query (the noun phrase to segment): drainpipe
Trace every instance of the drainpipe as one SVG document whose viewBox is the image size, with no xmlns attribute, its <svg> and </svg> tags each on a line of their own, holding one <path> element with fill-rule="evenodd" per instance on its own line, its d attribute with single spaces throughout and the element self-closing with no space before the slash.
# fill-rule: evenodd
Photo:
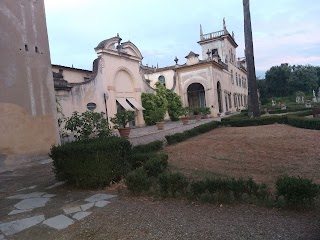
<svg viewBox="0 0 320 240">
<path fill-rule="evenodd" d="M 108 111 L 107 104 L 108 94 L 104 93 L 104 99 L 106 114 L 107 121 L 109 124 Z"/>
</svg>

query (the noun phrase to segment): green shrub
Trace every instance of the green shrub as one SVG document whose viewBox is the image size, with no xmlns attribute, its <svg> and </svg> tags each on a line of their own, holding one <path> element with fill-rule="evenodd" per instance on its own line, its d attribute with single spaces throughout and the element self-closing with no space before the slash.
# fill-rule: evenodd
<svg viewBox="0 0 320 240">
<path fill-rule="evenodd" d="M 287 117 L 285 116 L 270 116 L 270 117 L 250 118 L 245 118 L 233 119 L 228 121 L 224 121 L 223 120 L 222 125 L 236 127 L 258 126 L 261 125 L 268 125 L 277 123 L 282 124 L 286 124 L 287 122 Z"/>
<path fill-rule="evenodd" d="M 283 197 L 285 202 L 288 206 L 292 206 L 296 207 L 308 205 L 313 204 L 315 199 L 319 193 L 319 187 L 315 184 L 310 179 L 291 177 L 285 175 L 277 178 L 276 185 L 277 197 Z"/>
<path fill-rule="evenodd" d="M 91 111 L 87 111 L 82 113 L 79 113 L 75 111 L 72 116 L 63 120 L 60 120 L 59 124 L 64 123 L 60 121 L 65 121 L 64 130 L 71 132 L 76 140 L 85 140 L 97 138 L 105 138 L 112 135 L 111 131 L 108 124 L 107 120 L 104 116 L 103 112 L 99 113 Z M 63 132 L 62 135 L 65 136 L 67 135 L 67 132 Z"/>
<path fill-rule="evenodd" d="M 160 174 L 165 171 L 168 165 L 168 155 L 162 155 L 158 154 L 147 161 L 143 166 L 147 173 L 149 177 L 156 177 Z"/>
<path fill-rule="evenodd" d="M 289 116 L 288 116 L 287 120 L 289 125 L 296 127 L 308 129 L 320 130 L 320 119 L 310 119 L 301 117 Z"/>
<path fill-rule="evenodd" d="M 160 174 L 158 178 L 158 182 L 161 194 L 164 196 L 168 196 L 170 192 L 172 197 L 176 197 L 176 194 L 179 193 L 182 195 L 185 194 L 189 183 L 187 179 L 183 174 L 179 173 L 176 173 L 164 172 Z"/>
<path fill-rule="evenodd" d="M 126 175 L 130 168 L 129 161 L 131 157 L 131 146 L 130 142 L 124 139 L 116 137 L 108 137 L 108 138 L 79 141 L 59 146 L 53 146 L 49 155 L 53 160 L 53 170 L 57 179 L 68 183 L 77 187 L 92 188 L 103 187 L 110 184 L 110 182 L 119 180 Z"/>
<path fill-rule="evenodd" d="M 155 158 L 160 159 L 163 161 L 167 160 L 168 159 L 168 155 L 164 153 L 148 152 L 150 153 L 146 152 L 148 153 L 136 153 L 132 154 L 131 158 L 130 159 L 131 166 L 134 168 L 137 168 L 141 166 L 149 160 Z"/>
<path fill-rule="evenodd" d="M 134 154 L 135 153 L 148 153 L 157 151 L 162 149 L 163 147 L 163 141 L 158 140 L 144 145 L 140 145 L 134 146 L 132 150 Z"/>
<path fill-rule="evenodd" d="M 158 177 L 158 182 L 161 195 L 165 197 L 166 195 L 167 197 L 169 193 L 170 183 L 170 173 L 168 172 L 162 172 Z"/>
<path fill-rule="evenodd" d="M 182 133 L 177 133 L 172 135 L 168 135 L 164 137 L 166 138 L 168 144 L 170 145 L 181 142 L 187 140 L 187 139 L 198 135 L 212 130 L 218 127 L 220 123 L 216 122 L 211 122 L 193 128 Z"/>
<path fill-rule="evenodd" d="M 176 194 L 179 193 L 183 195 L 185 193 L 189 183 L 187 179 L 183 174 L 179 173 L 171 173 L 169 183 L 170 181 L 169 189 L 173 197 L 176 197 Z"/>
<path fill-rule="evenodd" d="M 197 181 L 192 181 L 190 184 L 190 191 L 192 195 L 193 196 L 197 198 L 198 198 L 207 191 L 207 185 L 205 181 L 204 180 L 201 180 Z"/>
<path fill-rule="evenodd" d="M 129 191 L 135 194 L 140 194 L 138 193 L 146 192 L 150 189 L 151 183 L 150 179 L 148 177 L 146 170 L 142 168 L 138 168 L 128 174 L 125 181 L 127 187 Z"/>
</svg>

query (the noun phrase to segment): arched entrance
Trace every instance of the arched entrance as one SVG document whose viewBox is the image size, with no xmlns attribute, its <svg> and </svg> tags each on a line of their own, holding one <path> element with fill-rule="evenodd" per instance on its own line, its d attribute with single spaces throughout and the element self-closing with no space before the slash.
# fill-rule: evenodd
<svg viewBox="0 0 320 240">
<path fill-rule="evenodd" d="M 222 113 L 223 111 L 222 100 L 221 85 L 219 81 L 217 83 L 217 93 L 218 99 L 219 113 Z"/>
<path fill-rule="evenodd" d="M 205 95 L 205 91 L 203 85 L 199 83 L 191 83 L 187 89 L 188 99 L 188 103 L 190 108 L 204 107 L 206 106 Z"/>
</svg>

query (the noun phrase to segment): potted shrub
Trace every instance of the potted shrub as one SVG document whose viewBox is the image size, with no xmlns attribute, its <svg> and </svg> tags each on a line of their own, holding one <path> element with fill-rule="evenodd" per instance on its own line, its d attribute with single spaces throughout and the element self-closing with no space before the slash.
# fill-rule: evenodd
<svg viewBox="0 0 320 240">
<path fill-rule="evenodd" d="M 163 109 L 159 109 L 152 111 L 150 114 L 150 116 L 153 122 L 155 122 L 158 129 L 159 130 L 163 130 L 164 126 L 164 122 L 165 110 Z"/>
<path fill-rule="evenodd" d="M 197 121 L 200 121 L 201 120 L 200 109 L 201 108 L 194 108 L 193 111 L 193 113 Z"/>
<path fill-rule="evenodd" d="M 205 119 L 209 118 L 209 116 L 211 112 L 210 108 L 208 107 L 202 107 L 200 110 L 200 111 L 204 118 L 207 118 Z"/>
<path fill-rule="evenodd" d="M 182 113 L 180 114 L 184 116 L 180 118 L 183 123 L 183 125 L 187 125 L 188 124 L 189 116 L 190 109 L 187 107 L 183 107 L 185 108 L 181 108 L 180 112 Z"/>
<path fill-rule="evenodd" d="M 120 112 L 116 113 L 114 117 L 109 120 L 114 124 L 114 128 L 118 130 L 121 137 L 128 138 L 130 133 L 130 127 L 125 127 L 127 126 L 129 122 L 134 120 L 134 112 L 132 111 L 118 111 Z"/>
</svg>

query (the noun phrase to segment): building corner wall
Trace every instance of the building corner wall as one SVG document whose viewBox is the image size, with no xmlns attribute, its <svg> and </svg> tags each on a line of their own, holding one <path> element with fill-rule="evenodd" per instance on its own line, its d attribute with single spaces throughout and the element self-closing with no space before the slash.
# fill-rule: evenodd
<svg viewBox="0 0 320 240">
<path fill-rule="evenodd" d="M 0 49 L 1 53 L 0 66 L 0 171 L 9 168 L 15 167 L 25 162 L 41 158 L 46 157 L 52 146 L 60 143 L 57 121 L 57 114 L 53 82 L 44 6 L 44 0 L 31 1 L 29 0 L 2 0 L 0 3 Z"/>
</svg>

